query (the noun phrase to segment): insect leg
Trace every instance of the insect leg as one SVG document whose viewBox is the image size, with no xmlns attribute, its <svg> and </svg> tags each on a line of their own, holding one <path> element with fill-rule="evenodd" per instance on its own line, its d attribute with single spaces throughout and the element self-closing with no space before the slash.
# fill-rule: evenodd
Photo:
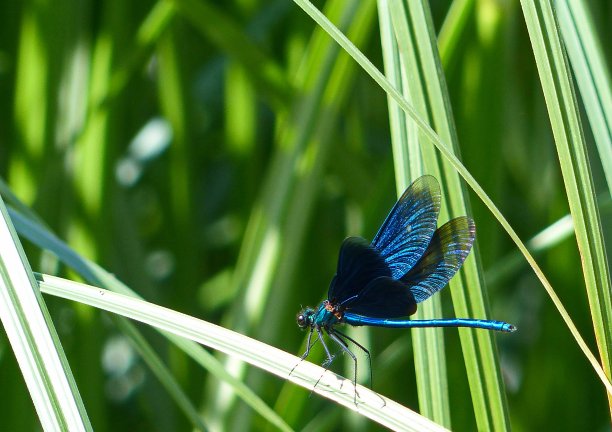
<svg viewBox="0 0 612 432">
<path fill-rule="evenodd" d="M 334 357 L 329 350 L 329 349 L 322 336 L 322 332 L 320 328 L 316 328 L 316 330 L 318 334 L 318 338 L 323 346 L 327 356 L 327 358 L 324 363 L 323 361 L 322 368 L 323 366 L 326 370 L 329 367 L 334 359 Z M 328 334 L 330 334 L 328 330 Z"/>
<path fill-rule="evenodd" d="M 309 354 L 312 347 L 317 341 L 319 339 L 319 335 L 317 333 L 317 338 L 311 343 L 312 336 L 314 329 L 315 328 L 311 328 L 309 334 L 308 334 L 306 351 L 304 353 L 301 357 L 301 360 L 304 360 Z"/>
<path fill-rule="evenodd" d="M 319 378 L 316 382 L 312 390 L 314 391 L 322 378 L 324 374 L 329 368 L 330 365 L 334 359 L 334 357 L 329 350 L 326 344 L 322 335 L 321 327 L 315 327 L 317 334 L 317 340 L 320 340 L 322 345 L 323 346 L 327 356 L 327 360 L 323 362 L 321 366 L 326 370 Z M 328 329 L 326 329 L 327 333 L 330 334 Z"/>
<path fill-rule="evenodd" d="M 306 350 L 302 356 L 300 357 L 300 361 L 292 368 L 289 374 L 290 377 L 297 366 L 304 360 L 304 359 L 308 357 L 309 354 L 311 349 L 316 343 L 319 340 L 320 336 L 320 332 L 317 332 L 317 336 L 315 340 L 311 343 L 312 336 L 314 329 L 315 328 L 311 327 L 308 336 L 307 341 L 307 345 Z"/>
<path fill-rule="evenodd" d="M 371 356 L 369 350 L 368 350 L 358 342 L 349 336 L 338 330 L 335 330 L 335 333 L 340 336 L 350 341 L 351 342 L 363 351 L 366 355 L 368 360 L 370 377 L 370 389 L 372 389 L 373 383 L 373 376 L 372 369 Z"/>
<path fill-rule="evenodd" d="M 357 379 L 357 358 L 353 352 L 349 349 L 346 341 L 341 337 L 346 337 L 342 334 L 338 334 L 337 330 L 328 330 L 327 332 L 331 339 L 335 341 L 342 349 L 342 350 L 350 355 L 354 363 L 354 378 L 353 382 L 355 390 L 354 401 L 355 405 L 357 405 L 357 400 L 356 402 L 357 394 L 357 389 L 356 385 Z M 352 341 L 349 337 L 348 339 Z"/>
<path fill-rule="evenodd" d="M 337 336 L 340 336 L 348 340 L 354 344 L 362 350 L 366 355 L 368 359 L 370 376 L 370 389 L 372 389 L 373 373 L 370 352 L 366 348 L 349 336 L 340 331 L 336 329 L 334 331 Z M 377 396 L 382 400 L 384 406 L 386 406 L 386 401 L 381 396 Z"/>
</svg>

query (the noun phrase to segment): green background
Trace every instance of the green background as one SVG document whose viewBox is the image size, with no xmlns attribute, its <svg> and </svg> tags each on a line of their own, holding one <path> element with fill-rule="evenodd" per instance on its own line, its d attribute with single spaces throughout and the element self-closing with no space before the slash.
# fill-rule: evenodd
<svg viewBox="0 0 612 432">
<path fill-rule="evenodd" d="M 294 324 L 299 306 L 316 305 L 324 296 L 336 266 L 338 246 L 347 235 L 360 235 L 370 240 L 395 201 L 396 189 L 386 93 L 330 40 L 300 8 L 290 1 L 248 1 L 213 2 L 188 0 L 154 2 L 30 1 L 0 2 L 0 174 L 15 194 L 56 234 L 84 256 L 102 265 L 149 301 L 219 324 L 298 355 L 303 352 L 304 335 Z M 461 150 L 461 160 L 525 241 L 570 212 L 548 116 L 525 22 L 519 2 L 484 0 L 469 4 L 457 42 L 444 51 L 442 58 Z M 516 247 L 475 194 L 470 196 L 492 318 L 514 323 L 520 331 L 496 336 L 511 425 L 514 430 L 609 430 L 610 419 L 605 390 L 568 331 L 533 272 L 517 254 Z M 187 430 L 191 425 L 107 315 L 88 307 L 45 296 L 94 429 L 118 431 Z M 158 335 L 138 325 L 211 428 L 221 430 L 274 429 L 239 401 L 226 402 L 219 382 Z M 292 427 L 299 430 L 371 430 L 379 427 L 328 401 L 258 370 L 249 369 L 242 379 Z M 359 329 L 352 334 L 372 352 L 373 389 L 419 412 L 410 331 Z M 536 257 L 588 344 L 596 351 L 579 254 L 574 236 L 562 235 Z M 35 430 L 40 426 L 4 332 L 0 337 L 0 427 L 7 430 Z M 376 2 L 316 2 L 381 71 L 383 67 Z M 444 330 L 452 424 L 454 430 L 475 430 L 476 424 L 457 330 Z M 588 123 L 583 122 L 596 192 L 601 198 L 601 219 L 608 242 L 612 230 L 610 196 Z M 610 60 L 612 7 L 607 0 L 587 2 L 595 33 Z M 56 259 L 25 242 L 33 270 L 77 278 Z M 448 16 L 448 2 L 431 2 L 434 26 L 439 31 Z M 159 133 L 144 143 L 158 147 L 137 147 L 133 138 L 148 125 Z M 444 318 L 454 316 L 449 293 L 441 292 Z M 351 377 L 351 365 L 338 358 L 332 369 Z M 309 360 L 319 363 L 324 354 L 317 348 Z M 368 383 L 366 370 L 359 382 Z"/>
</svg>

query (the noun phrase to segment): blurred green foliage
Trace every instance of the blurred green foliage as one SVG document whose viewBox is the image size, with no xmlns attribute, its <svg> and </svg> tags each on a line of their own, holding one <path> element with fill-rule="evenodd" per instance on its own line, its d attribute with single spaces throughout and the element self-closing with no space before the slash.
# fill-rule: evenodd
<svg viewBox="0 0 612 432">
<path fill-rule="evenodd" d="M 325 294 L 336 264 L 338 247 L 347 234 L 372 238 L 396 197 L 386 96 L 295 4 L 284 0 L 218 2 L 195 0 L 149 2 L 28 0 L 0 3 L 0 173 L 15 193 L 56 233 L 81 254 L 99 263 L 148 300 L 223 325 L 300 355 L 304 336 L 293 322 L 300 305 L 315 305 Z M 483 0 L 469 6 L 462 32 L 443 57 L 463 161 L 524 240 L 530 238 L 569 212 L 532 49 L 518 2 Z M 493 317 L 515 323 L 520 332 L 497 337 L 513 429 L 520 430 L 604 430 L 610 421 L 605 390 L 576 345 L 533 273 L 523 264 L 487 286 Z M 90 308 L 48 298 L 51 312 L 92 422 L 96 430 L 185 430 L 190 424 L 109 319 Z M 268 425 L 167 341 L 139 325 L 203 415 L 204 422 L 221 430 L 267 430 Z M 370 430 L 376 427 L 309 393 L 256 370 L 247 370 L 244 380 L 296 430 Z M 374 389 L 418 411 L 409 332 L 359 329 L 357 335 L 373 353 Z M 572 237 L 539 254 L 539 262 L 590 345 L 595 347 L 576 241 Z M 315 2 L 382 70 L 382 61 L 375 1 Z M 39 423 L 6 339 L 2 335 L 0 357 L 2 430 L 34 430 Z M 445 330 L 452 426 L 457 430 L 474 430 L 474 415 L 456 330 Z M 511 257 L 515 247 L 475 196 L 472 202 L 482 260 L 487 276 Z M 611 41 L 612 5 L 605 0 L 591 0 L 588 4 L 599 41 Z M 68 274 L 53 256 L 30 247 L 27 251 L 35 271 Z M 610 195 L 594 149 L 592 168 L 597 192 Z M 446 2 L 431 2 L 436 28 L 441 28 L 449 10 Z M 612 227 L 609 207 L 600 215 L 609 241 Z M 450 296 L 442 292 L 445 315 L 451 317 Z M 589 146 L 594 141 L 585 122 Z"/>
</svg>

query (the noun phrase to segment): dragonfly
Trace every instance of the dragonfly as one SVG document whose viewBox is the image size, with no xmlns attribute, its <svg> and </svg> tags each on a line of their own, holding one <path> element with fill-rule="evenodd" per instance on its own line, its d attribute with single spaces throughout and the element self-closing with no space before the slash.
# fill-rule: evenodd
<svg viewBox="0 0 612 432">
<path fill-rule="evenodd" d="M 466 327 L 505 332 L 515 332 L 516 326 L 502 321 L 468 318 L 436 319 L 407 319 L 417 311 L 417 305 L 426 300 L 446 286 L 465 261 L 474 243 L 476 230 L 474 221 L 466 216 L 456 217 L 437 229 L 437 220 L 440 209 L 441 195 L 439 183 L 432 175 L 425 175 L 416 179 L 405 191 L 393 207 L 371 243 L 360 237 L 349 237 L 341 244 L 336 273 L 330 282 L 327 298 L 316 308 L 305 307 L 297 314 L 297 324 L 302 329 L 309 329 L 305 353 L 301 357 L 302 361 L 308 356 L 313 346 L 320 340 L 327 357 L 323 364 L 326 369 L 335 359 L 324 340 L 324 334 L 335 342 L 354 361 L 354 385 L 357 380 L 357 357 L 349 348 L 349 341 L 363 350 L 371 364 L 369 351 L 356 341 L 338 329 L 340 325 L 385 327 L 390 328 L 441 327 Z"/>
</svg>

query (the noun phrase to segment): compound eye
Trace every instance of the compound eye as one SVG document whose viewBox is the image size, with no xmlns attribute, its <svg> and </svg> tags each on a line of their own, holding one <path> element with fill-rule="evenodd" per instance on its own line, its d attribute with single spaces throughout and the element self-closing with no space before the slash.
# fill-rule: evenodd
<svg viewBox="0 0 612 432">
<path fill-rule="evenodd" d="M 300 328 L 304 328 L 307 327 L 307 320 L 304 314 L 302 313 L 301 313 L 297 315 L 297 323 Z"/>
<path fill-rule="evenodd" d="M 301 311 L 297 314 L 296 319 L 298 326 L 303 329 L 309 327 L 311 324 L 311 320 L 312 312 L 310 309 L 306 309 Z"/>
</svg>

